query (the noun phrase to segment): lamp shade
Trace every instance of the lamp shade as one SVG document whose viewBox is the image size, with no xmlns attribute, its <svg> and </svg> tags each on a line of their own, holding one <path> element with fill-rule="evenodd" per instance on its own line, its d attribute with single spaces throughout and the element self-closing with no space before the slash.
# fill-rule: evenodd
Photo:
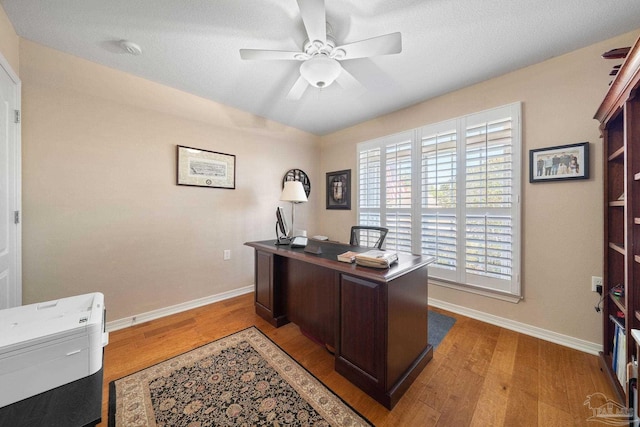
<svg viewBox="0 0 640 427">
<path fill-rule="evenodd" d="M 302 63 L 300 70 L 301 75 L 312 85 L 316 87 L 321 88 L 331 85 L 341 72 L 342 68 L 336 60 L 323 55 L 317 55 Z"/>
<path fill-rule="evenodd" d="M 280 199 L 282 201 L 287 201 L 296 203 L 307 202 L 306 194 L 302 184 L 300 181 L 285 181 L 283 190 Z"/>
</svg>

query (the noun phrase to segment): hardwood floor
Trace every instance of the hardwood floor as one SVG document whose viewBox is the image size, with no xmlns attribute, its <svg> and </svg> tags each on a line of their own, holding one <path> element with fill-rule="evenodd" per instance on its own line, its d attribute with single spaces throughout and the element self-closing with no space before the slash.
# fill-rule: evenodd
<svg viewBox="0 0 640 427">
<path fill-rule="evenodd" d="M 593 412 L 582 403 L 592 393 L 600 392 L 613 399 L 614 393 L 600 369 L 597 357 L 452 313 L 433 308 L 458 320 L 434 353 L 434 357 L 393 410 L 387 410 L 333 370 L 333 357 L 323 348 L 303 336 L 293 323 L 276 329 L 255 314 L 253 304 L 253 293 L 110 333 L 110 342 L 105 348 L 103 413 L 101 426 L 107 426 L 108 385 L 111 381 L 252 325 L 256 326 L 337 394 L 377 426 L 562 426 L 603 425 L 587 421 Z"/>
</svg>

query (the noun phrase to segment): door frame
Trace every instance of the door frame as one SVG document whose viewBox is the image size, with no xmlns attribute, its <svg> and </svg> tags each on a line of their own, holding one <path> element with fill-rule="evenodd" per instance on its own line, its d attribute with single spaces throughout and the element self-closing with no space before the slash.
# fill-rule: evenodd
<svg viewBox="0 0 640 427">
<path fill-rule="evenodd" d="M 21 152 L 21 130 L 22 118 L 20 118 L 20 122 L 16 125 L 13 155 L 13 159 L 8 160 L 14 164 L 15 175 L 13 184 L 15 197 L 10 201 L 9 212 L 13 217 L 13 211 L 19 211 L 19 221 L 16 225 L 15 230 L 15 243 L 15 281 L 13 284 L 13 289 L 9 289 L 9 307 L 22 305 L 22 224 L 23 220 L 22 216 L 21 191 L 22 187 Z M 15 110 L 21 111 L 21 88 L 22 84 L 20 79 L 4 56 L 0 52 L 0 72 L 6 73 L 14 85 L 15 93 Z"/>
</svg>

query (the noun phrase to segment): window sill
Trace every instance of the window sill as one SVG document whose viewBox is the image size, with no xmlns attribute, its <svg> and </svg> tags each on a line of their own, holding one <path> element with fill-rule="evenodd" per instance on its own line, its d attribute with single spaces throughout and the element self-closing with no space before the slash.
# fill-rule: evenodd
<svg viewBox="0 0 640 427">
<path fill-rule="evenodd" d="M 523 296 L 487 290 L 469 285 L 462 284 L 429 277 L 428 283 L 431 285 L 436 285 L 448 288 L 492 298 L 514 303 L 519 303 L 523 298 Z"/>
</svg>

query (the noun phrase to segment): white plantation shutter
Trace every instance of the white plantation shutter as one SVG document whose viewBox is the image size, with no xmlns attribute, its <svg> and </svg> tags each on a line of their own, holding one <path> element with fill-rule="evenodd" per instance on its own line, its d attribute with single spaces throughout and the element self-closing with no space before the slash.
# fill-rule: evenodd
<svg viewBox="0 0 640 427">
<path fill-rule="evenodd" d="M 380 215 L 381 175 L 381 150 L 378 146 L 368 150 L 359 151 L 358 184 L 358 196 L 359 212 L 358 219 L 360 225 L 380 226 Z"/>
<path fill-rule="evenodd" d="M 389 232 L 385 241 L 384 248 L 392 250 L 411 253 L 412 251 L 411 226 L 411 213 L 409 212 L 404 213 L 400 212 L 391 212 L 386 215 L 385 227 L 389 228 Z"/>
<path fill-rule="evenodd" d="M 465 252 L 466 256 L 466 273 L 510 281 L 512 277 L 512 268 L 511 261 L 513 257 L 511 218 L 506 216 L 479 215 L 467 214 L 466 219 L 466 230 L 465 234 L 466 242 Z"/>
<path fill-rule="evenodd" d="M 411 221 L 412 215 L 411 211 L 412 205 L 412 139 L 409 135 L 399 142 L 385 146 L 385 154 L 385 179 L 385 219 L 384 224 L 389 230 L 384 247 L 398 251 L 411 252 Z"/>
<path fill-rule="evenodd" d="M 378 225 L 390 228 L 385 247 L 392 250 L 411 252 L 436 257 L 430 268 L 430 278 L 435 278 L 437 283 L 449 286 L 464 285 L 464 289 L 483 292 L 487 291 L 517 297 L 521 295 L 519 279 L 520 259 L 520 147 L 521 143 L 520 102 L 502 107 L 359 144 L 358 149 L 359 190 L 358 213 L 360 224 Z"/>
<path fill-rule="evenodd" d="M 421 250 L 422 254 L 435 257 L 434 268 L 444 270 L 439 273 L 442 278 L 454 279 L 457 266 L 457 187 L 457 137 L 455 120 L 441 124 L 438 128 L 422 128 L 420 145 L 421 153 Z"/>
<path fill-rule="evenodd" d="M 482 120 L 467 126 L 465 138 L 466 171 L 465 176 L 466 197 L 465 236 L 466 283 L 509 291 L 513 277 L 512 261 L 514 256 L 513 237 L 513 230 L 511 218 L 513 189 L 513 153 L 512 118 L 508 117 L 500 117 L 496 120 Z M 467 124 L 474 119 L 469 118 Z"/>
</svg>

